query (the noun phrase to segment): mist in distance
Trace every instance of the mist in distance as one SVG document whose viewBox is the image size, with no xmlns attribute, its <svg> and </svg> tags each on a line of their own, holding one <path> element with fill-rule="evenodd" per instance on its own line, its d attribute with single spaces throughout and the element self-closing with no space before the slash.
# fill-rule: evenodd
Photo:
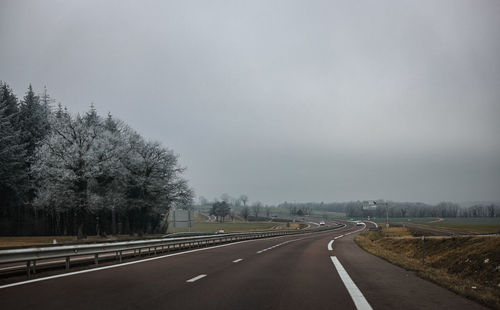
<svg viewBox="0 0 500 310">
<path fill-rule="evenodd" d="M 500 3 L 496 1 L 365 1 L 352 3 L 340 1 L 185 1 L 179 2 L 141 1 L 81 1 L 3 1 L 0 5 L 0 79 L 12 86 L 20 97 L 30 82 L 37 90 L 46 85 L 51 95 L 72 111 L 87 111 L 92 101 L 102 115 L 109 111 L 135 128 L 144 136 L 160 142 L 180 155 L 180 163 L 188 167 L 186 176 L 197 194 L 211 199 L 225 193 L 235 196 L 246 194 L 254 201 L 273 204 L 285 201 L 340 201 L 384 198 L 389 200 L 434 202 L 443 201 L 500 201 L 500 39 Z"/>
</svg>

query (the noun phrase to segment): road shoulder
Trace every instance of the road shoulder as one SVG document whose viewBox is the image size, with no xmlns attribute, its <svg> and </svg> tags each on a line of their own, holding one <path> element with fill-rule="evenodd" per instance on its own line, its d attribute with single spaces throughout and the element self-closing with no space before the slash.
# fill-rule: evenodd
<svg viewBox="0 0 500 310">
<path fill-rule="evenodd" d="M 354 241 L 355 234 L 340 239 L 336 242 L 334 253 L 345 267 L 352 279 L 358 286 L 374 309 L 488 309 L 478 304 L 458 295 L 433 283 L 422 279 L 413 273 L 390 263 L 361 249 Z"/>
</svg>

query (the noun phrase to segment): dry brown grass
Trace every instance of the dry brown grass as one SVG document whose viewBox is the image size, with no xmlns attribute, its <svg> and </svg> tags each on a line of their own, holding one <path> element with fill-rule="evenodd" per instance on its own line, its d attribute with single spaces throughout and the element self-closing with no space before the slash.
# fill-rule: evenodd
<svg viewBox="0 0 500 310">
<path fill-rule="evenodd" d="M 406 269 L 416 271 L 419 276 L 432 281 L 457 293 L 480 302 L 495 309 L 500 309 L 500 237 L 462 237 L 443 239 L 425 239 L 425 265 L 422 265 L 422 240 L 414 238 L 393 238 L 397 237 L 407 237 L 411 234 L 404 228 L 397 227 L 381 231 L 367 231 L 357 236 L 356 241 L 360 246 L 369 252 Z"/>
</svg>

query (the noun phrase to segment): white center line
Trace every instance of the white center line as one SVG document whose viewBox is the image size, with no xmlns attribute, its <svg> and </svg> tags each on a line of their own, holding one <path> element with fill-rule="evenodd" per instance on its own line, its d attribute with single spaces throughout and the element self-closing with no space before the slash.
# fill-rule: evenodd
<svg viewBox="0 0 500 310">
<path fill-rule="evenodd" d="M 340 277 L 349 293 L 355 305 L 358 310 L 372 310 L 372 308 L 356 285 L 352 280 L 336 256 L 331 256 L 331 259 L 338 272 Z"/>
<path fill-rule="evenodd" d="M 207 276 L 206 274 L 202 274 L 200 275 L 199 275 L 193 278 L 186 281 L 187 282 L 191 283 L 196 281 Z"/>
<path fill-rule="evenodd" d="M 335 239 L 342 238 L 344 235 L 341 235 L 334 238 Z"/>
<path fill-rule="evenodd" d="M 331 251 L 334 249 L 332 247 L 334 240 L 331 240 L 328 244 L 328 250 Z"/>
<path fill-rule="evenodd" d="M 233 261 L 233 263 L 237 263 L 243 260 L 244 259 L 239 258 L 241 259 L 237 259 Z"/>
</svg>

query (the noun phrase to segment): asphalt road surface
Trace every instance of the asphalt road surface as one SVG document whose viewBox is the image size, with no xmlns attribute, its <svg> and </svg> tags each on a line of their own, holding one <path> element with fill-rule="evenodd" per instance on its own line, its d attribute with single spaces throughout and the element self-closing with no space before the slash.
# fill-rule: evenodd
<svg viewBox="0 0 500 310">
<path fill-rule="evenodd" d="M 230 309 L 435 309 L 486 309 L 481 306 L 427 281 L 421 279 L 409 272 L 363 251 L 353 241 L 356 231 L 364 228 L 350 223 L 346 227 L 333 231 L 247 241 L 171 254 L 123 264 L 67 273 L 59 276 L 43 278 L 0 287 L 0 305 L 1 309 Z"/>
</svg>

